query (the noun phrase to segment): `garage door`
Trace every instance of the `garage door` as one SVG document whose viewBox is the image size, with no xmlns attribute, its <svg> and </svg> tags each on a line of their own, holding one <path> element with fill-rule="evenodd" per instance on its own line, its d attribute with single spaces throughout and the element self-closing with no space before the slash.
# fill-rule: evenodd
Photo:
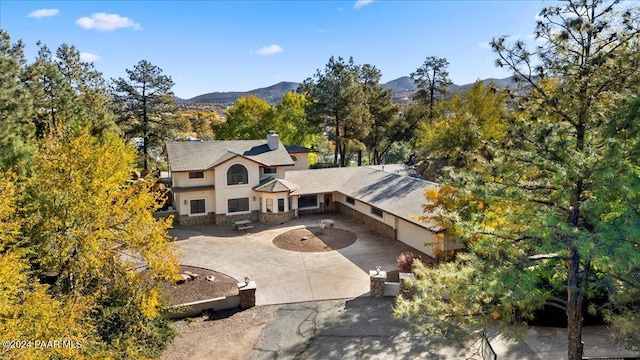
<svg viewBox="0 0 640 360">
<path fill-rule="evenodd" d="M 437 235 L 422 227 L 401 219 L 397 219 L 398 223 L 397 230 L 397 236 L 398 240 L 409 245 L 418 250 L 428 255 L 433 257 L 434 246 L 425 246 L 425 243 L 437 242 Z"/>
</svg>

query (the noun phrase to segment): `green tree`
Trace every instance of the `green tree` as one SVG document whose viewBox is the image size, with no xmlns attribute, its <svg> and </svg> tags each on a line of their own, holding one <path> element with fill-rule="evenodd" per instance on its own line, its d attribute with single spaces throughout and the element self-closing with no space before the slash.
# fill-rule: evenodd
<svg viewBox="0 0 640 360">
<path fill-rule="evenodd" d="M 446 166 L 452 166 L 456 168 L 463 168 L 477 165 L 477 158 L 491 158 L 490 149 L 503 140 L 509 128 L 508 122 L 510 114 L 507 110 L 507 97 L 505 93 L 497 90 L 495 84 L 483 85 L 482 81 L 477 81 L 473 86 L 463 93 L 456 93 L 450 99 L 441 101 L 439 105 L 440 109 L 437 116 L 429 123 L 422 122 L 419 127 L 418 147 L 427 163 L 423 175 L 429 180 L 436 181 L 442 174 L 442 169 Z"/>
<path fill-rule="evenodd" d="M 56 50 L 55 54 L 45 45 L 38 42 L 39 51 L 35 62 L 26 66 L 26 74 L 24 78 L 33 100 L 33 108 L 37 110 L 33 119 L 37 137 L 41 138 L 48 134 L 53 128 L 65 132 L 81 132 L 85 128 L 95 135 L 116 131 L 113 115 L 109 107 L 109 97 L 107 93 L 107 88 L 101 73 L 95 70 L 93 64 L 81 61 L 80 54 L 74 46 L 63 44 Z"/>
<path fill-rule="evenodd" d="M 33 119 L 38 139 L 42 139 L 54 129 L 66 132 L 79 126 L 83 119 L 82 108 L 77 100 L 76 94 L 70 82 L 66 80 L 57 65 L 57 61 L 49 48 L 45 45 L 39 42 L 39 50 L 35 62 L 27 66 L 26 83 L 29 89 L 35 112 Z"/>
<path fill-rule="evenodd" d="M 408 302 L 398 301 L 398 314 L 418 314 L 435 322 L 434 328 L 444 330 L 480 329 L 495 318 L 517 323 L 530 317 L 533 311 L 546 304 L 565 309 L 568 321 L 568 359 L 582 359 L 583 307 L 601 314 L 624 334 L 638 334 L 638 266 L 640 259 L 638 236 L 640 214 L 633 202 L 640 192 L 639 161 L 637 123 L 637 89 L 628 83 L 637 80 L 638 7 L 623 8 L 618 1 L 569 1 L 561 6 L 550 6 L 541 11 L 536 33 L 543 44 L 532 53 L 520 41 L 508 47 L 504 38 L 494 39 L 493 46 L 498 55 L 498 65 L 509 67 L 517 78 L 529 86 L 529 92 L 517 100 L 522 113 L 514 118 L 509 134 L 482 165 L 450 174 L 451 179 L 438 190 L 427 192 L 426 217 L 446 227 L 449 235 L 466 243 L 469 253 L 459 255 L 456 261 L 431 270 L 423 268 L 417 271 L 419 296 Z M 604 304 L 594 303 L 596 297 L 607 299 Z"/>
<path fill-rule="evenodd" d="M 93 63 L 82 61 L 79 51 L 73 46 L 61 44 L 56 51 L 55 62 L 62 76 L 74 91 L 76 98 L 75 102 L 79 103 L 82 121 L 81 127 L 88 127 L 90 133 L 94 136 L 99 136 L 106 132 L 112 132 L 117 131 L 114 115 L 111 109 L 111 98 L 109 95 L 108 87 L 101 73 L 96 70 Z"/>
<path fill-rule="evenodd" d="M 323 72 L 318 69 L 314 76 L 305 80 L 297 91 L 306 95 L 310 102 L 307 112 L 311 123 L 315 125 L 320 129 L 329 129 L 335 141 L 334 163 L 345 167 L 347 163 L 347 145 L 349 140 L 358 142 L 365 137 L 369 130 L 369 118 L 365 104 L 365 99 L 360 81 L 360 67 L 354 63 L 351 57 L 347 63 L 342 57 L 335 58 L 331 56 Z"/>
<path fill-rule="evenodd" d="M 277 125 L 275 129 L 279 135 L 281 140 L 285 144 L 292 144 L 310 147 L 318 140 L 320 135 L 317 129 L 310 125 L 306 113 L 306 109 L 309 105 L 309 101 L 305 95 L 290 91 L 283 95 L 282 102 L 275 105 L 276 121 Z"/>
<path fill-rule="evenodd" d="M 365 105 L 370 117 L 370 129 L 366 137 L 363 138 L 363 142 L 366 146 L 368 151 L 373 155 L 373 165 L 381 164 L 387 153 L 391 148 L 395 142 L 404 140 L 405 124 L 399 116 L 399 107 L 392 102 L 392 93 L 390 89 L 385 89 L 380 85 L 381 73 L 375 66 L 366 64 L 361 67 L 360 82 L 363 88 L 363 92 L 366 99 Z"/>
<path fill-rule="evenodd" d="M 427 105 L 429 109 L 428 118 L 433 120 L 435 103 L 439 100 L 443 99 L 448 93 L 449 86 L 452 84 L 447 70 L 449 63 L 446 59 L 433 56 L 428 56 L 422 66 L 409 75 L 417 87 L 417 91 L 414 95 L 414 99 Z"/>
<path fill-rule="evenodd" d="M 162 74 L 162 69 L 145 60 L 141 60 L 132 70 L 127 69 L 128 78 L 112 79 L 113 84 L 111 90 L 114 102 L 114 108 L 117 118 L 116 122 L 120 127 L 127 139 L 138 137 L 143 138 L 143 146 L 142 153 L 144 170 L 148 171 L 148 159 L 150 150 L 162 145 L 164 140 L 173 136 L 178 130 L 184 130 L 186 124 L 178 115 L 178 108 L 172 89 L 174 83 L 170 77 Z"/>
<path fill-rule="evenodd" d="M 270 130 L 276 130 L 276 118 L 274 109 L 268 102 L 253 95 L 246 97 L 242 97 L 237 100 L 235 104 L 225 111 L 226 120 L 214 127 L 214 132 L 217 139 L 238 140 L 265 139 Z"/>
<path fill-rule="evenodd" d="M 17 165 L 24 161 L 34 149 L 32 141 L 35 130 L 30 120 L 33 110 L 30 94 L 21 80 L 24 76 L 26 61 L 24 57 L 22 41 L 11 45 L 10 35 L 0 29 L 0 134 L 0 169 L 7 169 Z"/>
</svg>

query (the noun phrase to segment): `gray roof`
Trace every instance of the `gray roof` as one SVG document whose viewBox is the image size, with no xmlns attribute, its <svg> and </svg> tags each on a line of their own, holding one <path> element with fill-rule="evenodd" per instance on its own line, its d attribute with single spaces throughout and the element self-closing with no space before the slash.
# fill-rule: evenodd
<svg viewBox="0 0 640 360">
<path fill-rule="evenodd" d="M 303 146 L 295 145 L 285 145 L 286 150 L 290 153 L 306 153 L 317 152 L 317 151 Z"/>
<path fill-rule="evenodd" d="M 417 179 L 422 177 L 417 173 L 413 167 L 403 164 L 385 164 L 383 165 L 368 165 L 367 167 L 374 169 L 406 176 L 416 177 Z"/>
<path fill-rule="evenodd" d="M 281 166 L 294 165 L 293 161 L 281 142 L 277 150 L 269 150 L 266 140 L 238 140 L 204 141 L 199 142 L 189 141 L 181 141 L 167 142 L 166 147 L 168 158 L 172 171 L 200 171 L 207 170 L 235 157 L 240 156 L 253 160 L 265 166 Z"/>
<path fill-rule="evenodd" d="M 424 223 L 412 217 L 424 214 L 422 206 L 426 201 L 424 195 L 425 190 L 437 188 L 437 184 L 429 181 L 382 171 L 367 167 L 346 167 L 309 170 L 286 171 L 285 176 L 286 180 L 299 185 L 299 189 L 292 192 L 293 195 L 303 195 L 337 191 L 365 203 L 383 210 L 408 221 L 439 232 L 441 228 L 435 224 Z"/>
<path fill-rule="evenodd" d="M 274 193 L 281 192 L 290 192 L 298 189 L 299 186 L 283 179 L 277 178 L 268 178 L 257 186 L 253 188 L 255 191 L 264 192 Z"/>
</svg>

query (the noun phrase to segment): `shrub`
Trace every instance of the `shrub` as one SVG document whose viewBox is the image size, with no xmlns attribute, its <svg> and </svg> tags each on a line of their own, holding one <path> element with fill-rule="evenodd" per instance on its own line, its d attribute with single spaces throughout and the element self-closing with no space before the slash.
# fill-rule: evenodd
<svg viewBox="0 0 640 360">
<path fill-rule="evenodd" d="M 414 260 L 422 263 L 424 261 L 420 255 L 409 252 L 402 252 L 398 257 L 396 262 L 398 269 L 402 272 L 412 272 L 414 263 Z"/>
</svg>

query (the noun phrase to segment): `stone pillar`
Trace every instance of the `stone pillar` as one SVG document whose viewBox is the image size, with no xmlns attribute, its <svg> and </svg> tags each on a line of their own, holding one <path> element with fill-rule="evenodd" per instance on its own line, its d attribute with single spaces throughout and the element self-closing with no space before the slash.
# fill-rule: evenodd
<svg viewBox="0 0 640 360">
<path fill-rule="evenodd" d="M 370 281 L 370 293 L 372 297 L 380 298 L 384 296 L 384 288 L 387 277 L 386 271 L 371 270 L 369 271 Z"/>
<path fill-rule="evenodd" d="M 255 297 L 256 285 L 254 281 L 249 281 L 248 285 L 247 283 L 238 283 L 240 301 L 239 307 L 243 309 L 254 307 L 256 302 Z"/>
<path fill-rule="evenodd" d="M 400 295 L 404 298 L 408 300 L 408 299 L 412 298 L 415 293 L 415 289 L 411 286 L 409 285 L 409 281 L 414 280 L 416 276 L 412 273 L 407 273 L 401 272 L 400 274 L 399 272 L 400 291 Z"/>
</svg>

